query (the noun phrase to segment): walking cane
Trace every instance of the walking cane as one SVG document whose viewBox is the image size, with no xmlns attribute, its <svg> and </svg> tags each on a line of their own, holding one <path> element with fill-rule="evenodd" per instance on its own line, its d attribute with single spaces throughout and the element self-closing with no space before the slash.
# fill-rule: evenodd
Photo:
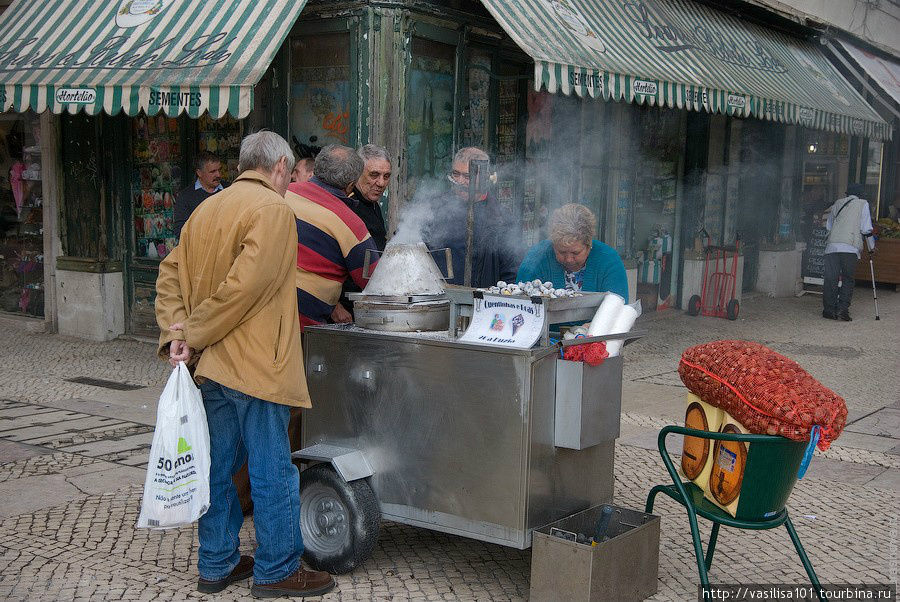
<svg viewBox="0 0 900 602">
<path fill-rule="evenodd" d="M 870 266 L 870 271 L 872 283 L 873 296 L 875 308 L 875 319 L 876 321 L 880 320 L 877 303 L 877 294 L 876 290 L 874 273 L 874 269 L 871 250 L 869 250 L 868 254 Z"/>
</svg>

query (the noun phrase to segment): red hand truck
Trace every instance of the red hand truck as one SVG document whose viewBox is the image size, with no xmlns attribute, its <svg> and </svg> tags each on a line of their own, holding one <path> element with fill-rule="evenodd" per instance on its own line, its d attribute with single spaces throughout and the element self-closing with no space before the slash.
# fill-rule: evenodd
<svg viewBox="0 0 900 602">
<path fill-rule="evenodd" d="M 736 297 L 736 282 L 738 259 L 740 252 L 740 238 L 738 237 L 733 246 L 715 246 L 708 244 L 704 250 L 705 259 L 701 295 L 693 295 L 689 300 L 687 310 L 688 314 L 693 316 L 700 315 L 725 318 L 736 321 L 740 311 L 740 305 Z M 707 243 L 711 242 L 707 237 Z"/>
</svg>

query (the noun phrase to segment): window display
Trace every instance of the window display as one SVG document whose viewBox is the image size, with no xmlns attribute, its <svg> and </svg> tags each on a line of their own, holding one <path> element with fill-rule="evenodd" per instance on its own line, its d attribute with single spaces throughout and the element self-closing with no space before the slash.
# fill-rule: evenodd
<svg viewBox="0 0 900 602">
<path fill-rule="evenodd" d="M 141 258 L 162 259 L 178 244 L 174 232 L 174 199 L 183 182 L 181 136 L 178 119 L 166 117 L 160 114 L 155 116 L 142 115 L 132 120 L 133 171 L 132 176 L 132 194 L 135 235 L 135 256 Z"/>
<path fill-rule="evenodd" d="M 407 198 L 413 198 L 416 187 L 423 178 L 435 177 L 441 178 L 448 172 L 453 152 L 453 137 L 455 82 L 455 46 L 414 37 L 408 88 L 408 123 L 407 136 L 408 178 Z"/>
<path fill-rule="evenodd" d="M 0 311 L 11 312 L 40 317 L 44 314 L 43 230 L 41 168 L 40 128 L 37 116 L 30 115 L 0 116 L 0 207 Z"/>
<path fill-rule="evenodd" d="M 224 185 L 228 185 L 239 175 L 238 168 L 240 145 L 242 138 L 242 122 L 228 115 L 216 119 L 210 118 L 208 114 L 205 114 L 198 119 L 198 151 L 206 151 L 216 154 L 222 161 L 220 176 Z"/>
</svg>

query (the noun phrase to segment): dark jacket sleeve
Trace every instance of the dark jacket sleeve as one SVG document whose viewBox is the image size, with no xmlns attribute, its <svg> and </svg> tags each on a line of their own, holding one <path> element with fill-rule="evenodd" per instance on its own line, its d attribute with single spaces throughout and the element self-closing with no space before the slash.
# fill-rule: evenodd
<svg viewBox="0 0 900 602">
<path fill-rule="evenodd" d="M 174 204 L 174 234 L 176 238 L 180 238 L 181 230 L 192 212 L 192 201 L 189 188 L 179 192 L 176 196 Z"/>
</svg>

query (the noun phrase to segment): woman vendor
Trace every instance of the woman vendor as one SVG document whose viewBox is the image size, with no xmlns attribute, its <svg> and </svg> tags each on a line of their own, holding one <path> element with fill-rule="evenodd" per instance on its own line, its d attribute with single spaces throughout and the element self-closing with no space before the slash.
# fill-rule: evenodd
<svg viewBox="0 0 900 602">
<path fill-rule="evenodd" d="M 628 303 L 628 285 L 626 273 L 623 263 L 615 249 L 595 239 L 596 229 L 596 217 L 587 207 L 577 204 L 567 204 L 552 212 L 549 225 L 550 239 L 538 243 L 529 250 L 518 271 L 517 281 L 522 282 L 537 279 L 552 282 L 555 287 L 588 292 L 613 292 L 623 297 Z"/>
</svg>

